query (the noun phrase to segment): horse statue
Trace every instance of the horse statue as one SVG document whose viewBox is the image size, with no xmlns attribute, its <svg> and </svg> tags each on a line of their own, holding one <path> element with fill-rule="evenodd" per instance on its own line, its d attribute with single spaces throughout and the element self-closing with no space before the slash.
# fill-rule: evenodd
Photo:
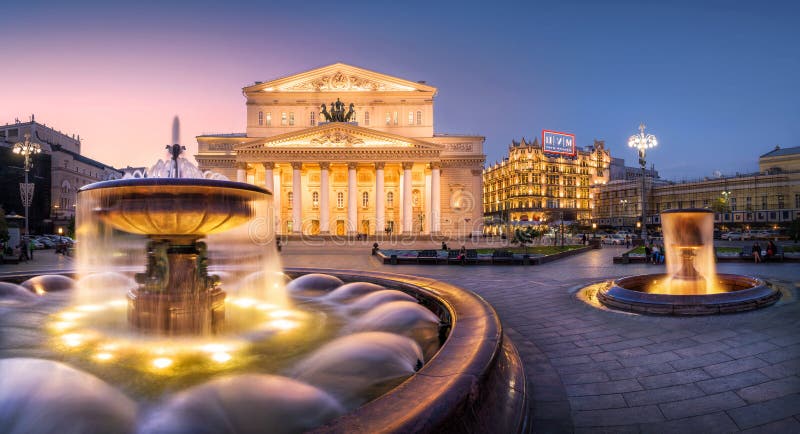
<svg viewBox="0 0 800 434">
<path fill-rule="evenodd" d="M 325 104 L 323 104 L 325 103 L 321 104 L 321 112 L 320 112 L 324 117 L 327 122 L 331 122 L 333 118 L 332 119 L 332 115 L 327 111 L 327 108 Z M 330 108 L 333 110 L 333 107 Z"/>
<path fill-rule="evenodd" d="M 344 122 L 350 122 L 350 120 L 354 117 L 355 113 L 354 107 L 354 103 L 350 103 L 348 112 L 346 114 L 344 118 Z"/>
</svg>

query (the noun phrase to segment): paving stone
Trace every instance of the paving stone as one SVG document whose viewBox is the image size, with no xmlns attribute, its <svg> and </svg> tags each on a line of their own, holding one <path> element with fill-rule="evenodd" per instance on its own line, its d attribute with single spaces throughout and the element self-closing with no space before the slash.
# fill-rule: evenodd
<svg viewBox="0 0 800 434">
<path fill-rule="evenodd" d="M 800 421 L 793 417 L 789 417 L 781 420 L 762 425 L 742 431 L 743 434 L 764 434 L 787 433 L 796 433 L 800 432 Z"/>
<path fill-rule="evenodd" d="M 728 349 L 723 351 L 725 353 L 736 359 L 763 353 L 780 348 L 776 345 L 768 342 L 756 342 L 748 345 L 744 345 Z"/>
<path fill-rule="evenodd" d="M 662 374 L 674 372 L 676 371 L 669 363 L 662 363 L 660 364 L 655 364 L 640 366 L 621 368 L 623 369 L 616 369 L 605 371 L 611 380 L 618 380 L 652 376 Z"/>
<path fill-rule="evenodd" d="M 693 369 L 691 370 L 680 371 L 658 375 L 644 377 L 640 377 L 638 380 L 642 385 L 649 389 L 666 387 L 668 386 L 691 383 L 711 378 L 711 376 L 701 369 Z"/>
<path fill-rule="evenodd" d="M 788 334 L 783 336 L 770 339 L 768 342 L 780 346 L 789 346 L 800 343 L 800 334 Z"/>
<path fill-rule="evenodd" d="M 569 419 L 571 411 L 570 402 L 565 400 L 563 401 L 539 402 L 534 406 L 533 419 Z"/>
<path fill-rule="evenodd" d="M 765 401 L 800 392 L 800 377 L 794 376 L 781 379 L 769 381 L 752 386 L 746 387 L 738 391 L 737 394 L 749 403 Z"/>
<path fill-rule="evenodd" d="M 630 339 L 618 342 L 600 345 L 600 347 L 606 351 L 614 351 L 643 346 L 644 345 L 652 344 L 653 342 L 648 339 L 644 338 L 639 338 L 637 339 Z"/>
<path fill-rule="evenodd" d="M 792 359 L 765 367 L 758 370 L 773 379 L 781 378 L 793 375 L 800 375 L 800 358 L 796 359 Z"/>
<path fill-rule="evenodd" d="M 682 358 L 682 359 L 669 362 L 676 370 L 683 370 L 702 367 L 732 360 L 730 356 L 722 352 L 713 352 L 715 353 L 706 354 L 701 356 L 695 357 Z"/>
<path fill-rule="evenodd" d="M 638 434 L 641 432 L 637 425 L 619 425 L 621 426 L 598 427 L 575 427 L 574 432 L 576 434 Z M 537 428 L 533 428 L 537 432 L 544 432 L 546 431 L 541 431 Z M 563 433 L 567 431 L 559 431 Z M 555 430 L 550 432 L 556 432 Z"/>
<path fill-rule="evenodd" d="M 617 408 L 626 407 L 628 406 L 625 400 L 621 394 L 608 394 L 604 395 L 580 396 L 569 398 L 571 405 L 573 411 L 580 410 L 591 410 Z"/>
<path fill-rule="evenodd" d="M 593 362 L 582 364 L 559 366 L 554 366 L 559 373 L 563 374 L 568 373 L 587 372 L 595 370 L 609 370 L 622 368 L 622 365 L 616 360 L 608 360 L 610 361 Z"/>
<path fill-rule="evenodd" d="M 663 421 L 664 417 L 657 406 L 651 406 L 633 407 L 613 409 L 595 410 L 579 411 L 573 412 L 573 422 L 576 427 L 581 426 L 611 426 L 620 425 L 621 421 L 629 424 L 646 423 Z"/>
<path fill-rule="evenodd" d="M 571 385 L 567 385 L 565 388 L 568 396 L 598 395 L 620 393 L 641 390 L 644 388 L 635 380 L 620 380 L 618 381 L 612 381 L 593 383 Z"/>
<path fill-rule="evenodd" d="M 581 373 L 567 374 L 562 374 L 561 377 L 562 383 L 566 385 L 589 383 L 605 382 L 610 380 L 605 372 L 601 371 L 596 371 L 592 372 Z"/>
<path fill-rule="evenodd" d="M 751 370 L 727 376 L 718 377 L 698 382 L 695 384 L 705 392 L 711 394 L 730 390 L 734 390 L 769 381 L 768 377 L 758 370 Z"/>
<path fill-rule="evenodd" d="M 551 358 L 551 363 L 555 366 L 566 366 L 570 365 L 579 364 L 589 363 L 593 360 L 584 354 L 580 356 L 575 356 L 563 357 Z"/>
<path fill-rule="evenodd" d="M 651 353 L 657 353 L 676 350 L 691 347 L 697 345 L 697 342 L 691 339 L 687 338 L 681 338 L 677 339 L 659 342 L 641 347 Z"/>
<path fill-rule="evenodd" d="M 733 374 L 763 367 L 767 365 L 767 363 L 756 357 L 746 357 L 748 358 L 739 359 L 708 366 L 702 368 L 711 375 L 717 377 L 731 375 Z"/>
<path fill-rule="evenodd" d="M 733 419 L 741 429 L 745 429 L 754 427 L 781 420 L 794 415 L 800 414 L 800 394 L 794 394 L 771 400 L 753 404 L 730 410 L 727 412 Z"/>
<path fill-rule="evenodd" d="M 641 391 L 624 393 L 623 396 L 628 404 L 632 406 L 638 406 L 664 403 L 702 396 L 706 394 L 702 390 L 693 384 L 685 384 L 655 389 L 649 389 Z"/>
<path fill-rule="evenodd" d="M 744 406 L 747 404 L 733 392 L 724 392 L 718 394 L 686 399 L 681 401 L 659 404 L 659 407 L 667 419 L 678 419 L 721 411 Z"/>
<path fill-rule="evenodd" d="M 784 347 L 774 350 L 763 353 L 758 355 L 759 358 L 773 364 L 796 358 L 800 358 L 800 345 L 791 345 L 793 346 Z"/>
<path fill-rule="evenodd" d="M 729 348 L 730 346 L 721 342 L 710 342 L 712 343 L 700 344 L 693 347 L 689 347 L 681 349 L 675 350 L 676 353 L 684 357 L 696 357 L 706 355 L 706 354 L 721 351 Z"/>
<path fill-rule="evenodd" d="M 624 366 L 629 367 L 662 363 L 668 362 L 680 359 L 680 356 L 672 352 L 662 352 L 664 353 L 653 354 L 631 357 L 621 358 L 620 363 Z"/>
<path fill-rule="evenodd" d="M 718 413 L 708 414 L 663 422 L 646 424 L 640 425 L 642 432 L 650 434 L 662 434 L 673 433 L 677 434 L 694 433 L 712 434 L 717 433 L 729 433 L 738 431 L 738 428 L 734 421 L 724 412 L 716 412 Z"/>
<path fill-rule="evenodd" d="M 728 338 L 735 337 L 737 333 L 731 330 L 718 330 L 710 332 L 699 334 L 692 337 L 695 341 L 702 343 L 707 343 L 717 341 Z"/>
</svg>

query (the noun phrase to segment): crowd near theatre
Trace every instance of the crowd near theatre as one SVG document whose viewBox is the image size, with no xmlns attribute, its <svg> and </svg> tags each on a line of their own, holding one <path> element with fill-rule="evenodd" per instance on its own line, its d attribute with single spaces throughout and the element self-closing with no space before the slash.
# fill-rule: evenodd
<svg viewBox="0 0 800 434">
<path fill-rule="evenodd" d="M 340 63 L 244 87 L 247 112 L 246 132 L 237 134 L 214 134 L 199 136 L 197 159 L 200 169 L 217 171 L 233 179 L 263 186 L 273 191 L 276 231 L 280 234 L 378 235 L 391 234 L 439 234 L 453 236 L 468 236 L 482 233 L 483 215 L 481 204 L 484 136 L 440 134 L 434 132 L 434 105 L 437 89 L 421 81 L 411 81 Z"/>
</svg>

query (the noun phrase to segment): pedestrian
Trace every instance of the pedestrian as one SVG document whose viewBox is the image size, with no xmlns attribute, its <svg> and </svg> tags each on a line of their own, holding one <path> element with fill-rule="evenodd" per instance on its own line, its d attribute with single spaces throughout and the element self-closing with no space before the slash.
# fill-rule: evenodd
<svg viewBox="0 0 800 434">
<path fill-rule="evenodd" d="M 754 263 L 760 263 L 762 262 L 761 253 L 761 248 L 757 241 L 755 241 L 751 249 L 752 255 L 754 259 Z"/>
<path fill-rule="evenodd" d="M 766 249 L 766 259 L 770 259 L 777 254 L 777 247 L 773 241 L 769 239 Z"/>
<path fill-rule="evenodd" d="M 282 248 L 282 244 L 280 240 L 281 239 L 276 239 L 276 247 L 278 252 L 281 252 Z"/>
<path fill-rule="evenodd" d="M 660 250 L 658 245 L 654 245 L 652 248 L 652 253 L 651 255 L 653 264 L 658 264 L 659 262 Z"/>
<path fill-rule="evenodd" d="M 448 250 L 448 248 L 447 244 L 443 241 L 442 240 L 441 246 L 441 250 L 446 250 L 444 251 Z"/>
<path fill-rule="evenodd" d="M 585 233 L 583 234 L 582 235 L 582 244 L 585 245 L 587 244 L 587 237 Z"/>
<path fill-rule="evenodd" d="M 33 261 L 33 257 L 34 243 L 32 238 L 29 238 L 27 248 L 28 246 L 29 255 L 29 259 Z"/>
<path fill-rule="evenodd" d="M 626 248 L 630 248 L 631 246 L 631 240 L 630 235 L 626 235 L 625 238 Z"/>
<path fill-rule="evenodd" d="M 466 262 L 466 250 L 465 245 L 462 245 L 461 249 L 459 251 L 458 257 L 457 257 L 460 262 L 461 265 L 464 265 Z"/>
<path fill-rule="evenodd" d="M 651 261 L 652 249 L 652 243 L 647 245 L 646 245 L 644 249 L 645 252 L 646 262 L 650 262 Z"/>
</svg>

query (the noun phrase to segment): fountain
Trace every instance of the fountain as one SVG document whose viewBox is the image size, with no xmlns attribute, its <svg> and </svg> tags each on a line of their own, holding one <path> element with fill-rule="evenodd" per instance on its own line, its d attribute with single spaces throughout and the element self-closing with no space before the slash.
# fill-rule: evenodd
<svg viewBox="0 0 800 434">
<path fill-rule="evenodd" d="M 663 212 L 661 216 L 663 231 L 667 273 L 625 277 L 603 285 L 597 292 L 597 299 L 606 306 L 629 311 L 652 314 L 691 315 L 738 312 L 759 308 L 773 304 L 780 298 L 781 293 L 758 278 L 736 275 L 716 273 L 713 239 L 713 211 L 705 209 L 677 209 Z"/>
<path fill-rule="evenodd" d="M 527 430 L 526 382 L 517 352 L 503 333 L 495 311 L 476 295 L 432 280 L 381 273 L 340 270 L 281 269 L 271 222 L 271 193 L 257 186 L 230 181 L 217 174 L 204 173 L 180 156 L 183 146 L 168 145 L 171 158 L 129 178 L 87 185 L 79 191 L 76 234 L 79 241 L 76 272 L 65 275 L 13 276 L 0 283 L 0 333 L 10 339 L 0 339 L 0 420 L 9 421 L 4 432 L 193 432 L 200 431 L 261 432 L 267 427 L 273 432 L 334 431 L 420 431 L 452 427 L 494 427 L 508 433 Z M 59 381 L 50 381 L 52 371 L 58 374 Z"/>
</svg>

